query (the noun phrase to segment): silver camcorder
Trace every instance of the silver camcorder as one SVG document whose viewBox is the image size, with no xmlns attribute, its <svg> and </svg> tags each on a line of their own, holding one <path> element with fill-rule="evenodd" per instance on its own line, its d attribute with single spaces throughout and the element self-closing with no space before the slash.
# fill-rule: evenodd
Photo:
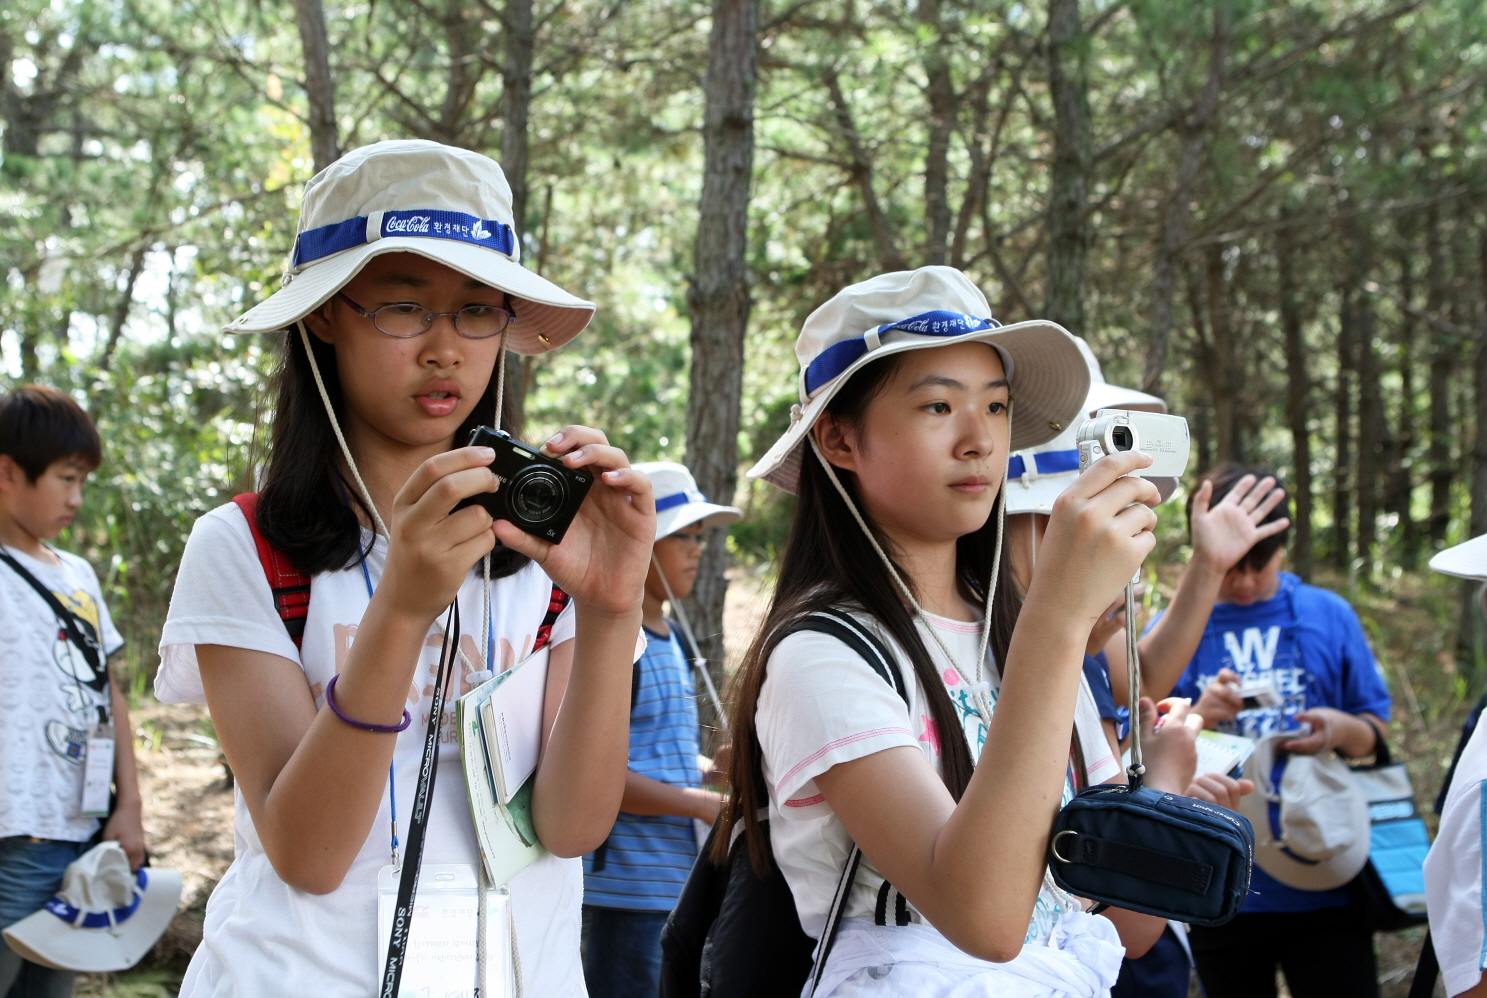
<svg viewBox="0 0 1487 998">
<path fill-rule="evenodd" d="M 1115 452 L 1137 450 L 1153 457 L 1152 466 L 1131 472 L 1132 477 L 1178 479 L 1185 472 L 1190 452 L 1189 426 L 1183 417 L 1150 412 L 1102 409 L 1077 428 L 1076 439 L 1082 472 L 1099 459 Z"/>
</svg>

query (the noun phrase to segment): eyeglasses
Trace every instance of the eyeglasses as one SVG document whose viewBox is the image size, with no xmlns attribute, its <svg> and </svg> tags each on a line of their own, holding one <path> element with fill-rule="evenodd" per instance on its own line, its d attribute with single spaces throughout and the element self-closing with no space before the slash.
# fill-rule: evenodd
<svg viewBox="0 0 1487 998">
<path fill-rule="evenodd" d="M 702 548 L 706 546 L 705 535 L 701 532 L 695 533 L 673 533 L 662 539 L 676 541 Z"/>
<path fill-rule="evenodd" d="M 502 333 L 516 318 L 510 295 L 506 293 L 504 305 L 471 304 L 455 312 L 434 312 L 416 303 L 393 303 L 368 311 L 339 291 L 336 295 L 362 317 L 371 319 L 376 329 L 383 334 L 397 338 L 414 338 L 427 332 L 439 316 L 449 316 L 458 335 L 471 339 L 487 339 Z"/>
</svg>

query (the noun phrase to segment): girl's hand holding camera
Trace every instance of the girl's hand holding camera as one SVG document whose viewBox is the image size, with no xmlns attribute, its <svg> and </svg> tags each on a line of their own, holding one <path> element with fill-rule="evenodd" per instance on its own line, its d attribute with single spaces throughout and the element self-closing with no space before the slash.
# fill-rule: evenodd
<svg viewBox="0 0 1487 998">
<path fill-rule="evenodd" d="M 1084 621 L 1090 629 L 1132 577 L 1156 543 L 1152 532 L 1158 520 L 1152 508 L 1161 501 L 1156 486 L 1144 479 L 1123 476 L 1151 464 L 1152 458 L 1138 451 L 1124 451 L 1099 459 L 1059 496 L 1054 507 L 1027 600 L 1062 605 L 1071 620 Z"/>
</svg>

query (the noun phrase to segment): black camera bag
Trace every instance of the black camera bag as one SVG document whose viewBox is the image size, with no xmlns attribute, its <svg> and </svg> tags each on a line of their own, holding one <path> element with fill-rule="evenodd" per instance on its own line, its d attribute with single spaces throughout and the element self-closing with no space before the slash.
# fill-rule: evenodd
<svg viewBox="0 0 1487 998">
<path fill-rule="evenodd" d="M 1126 612 L 1132 748 L 1129 786 L 1106 784 L 1081 791 L 1059 812 L 1050 844 L 1049 869 L 1058 886 L 1073 894 L 1111 906 L 1202 926 L 1222 925 L 1238 913 L 1248 895 L 1254 850 L 1253 830 L 1245 817 L 1220 806 L 1143 786 L 1139 722 L 1140 672 L 1136 646 L 1134 590 L 1126 586 Z"/>
</svg>

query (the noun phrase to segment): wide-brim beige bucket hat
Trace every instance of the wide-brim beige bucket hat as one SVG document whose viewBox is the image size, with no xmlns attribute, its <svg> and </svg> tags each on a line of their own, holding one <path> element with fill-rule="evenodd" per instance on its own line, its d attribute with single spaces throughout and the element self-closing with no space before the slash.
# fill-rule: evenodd
<svg viewBox="0 0 1487 998">
<path fill-rule="evenodd" d="M 1038 446 L 1062 433 L 1077 420 L 1090 385 L 1090 372 L 1073 336 L 1056 323 L 1038 319 L 1003 326 L 992 318 L 987 298 L 963 272 L 947 266 L 928 266 L 916 270 L 887 273 L 844 289 L 806 318 L 795 349 L 800 366 L 799 403 L 792 407 L 790 428 L 746 474 L 795 492 L 806 436 L 836 393 L 867 363 L 899 353 L 967 342 L 984 342 L 994 347 L 1001 356 L 1012 394 L 1012 452 Z"/>
<path fill-rule="evenodd" d="M 506 329 L 506 348 L 524 355 L 541 354 L 566 344 L 585 328 L 596 308 L 520 265 L 520 240 L 515 228 L 510 187 L 499 165 L 486 155 L 426 140 L 389 140 L 354 150 L 315 175 L 306 185 L 298 231 L 282 288 L 224 327 L 228 333 L 266 333 L 287 329 L 321 306 L 346 285 L 376 255 L 412 251 L 511 295 L 516 318 Z"/>
<path fill-rule="evenodd" d="M 737 522 L 742 516 L 742 509 L 713 503 L 699 490 L 691 471 L 680 463 L 660 461 L 636 463 L 633 468 L 648 477 L 653 485 L 657 515 L 656 540 L 662 539 L 686 527 L 700 522 L 705 529 Z"/>
<path fill-rule="evenodd" d="M 1041 445 L 1013 453 L 1009 463 L 1006 511 L 1008 515 L 1028 513 L 1051 514 L 1054 502 L 1079 475 L 1079 455 L 1076 438 L 1079 424 L 1102 409 L 1137 410 L 1166 413 L 1165 401 L 1155 396 L 1106 382 L 1099 360 L 1083 338 L 1074 337 L 1090 373 L 1089 390 L 1079 417 L 1054 438 Z M 1178 483 L 1176 478 L 1152 478 L 1164 503 L 1175 491 Z"/>
<path fill-rule="evenodd" d="M 1462 578 L 1483 582 L 1487 582 L 1487 533 L 1439 552 L 1429 561 L 1429 567 L 1434 571 Z"/>
</svg>

